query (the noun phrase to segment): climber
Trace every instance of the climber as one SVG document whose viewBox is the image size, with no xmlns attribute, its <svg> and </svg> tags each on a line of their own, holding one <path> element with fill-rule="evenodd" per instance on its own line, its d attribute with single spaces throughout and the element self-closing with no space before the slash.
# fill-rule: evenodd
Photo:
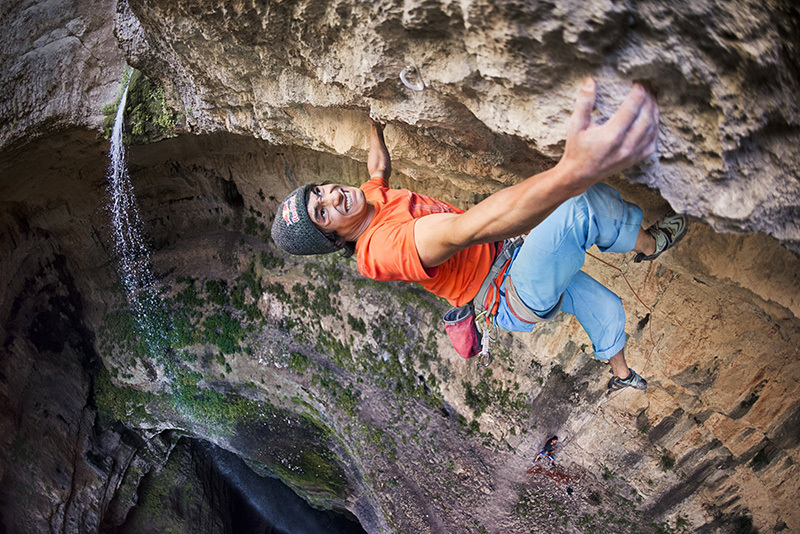
<svg viewBox="0 0 800 534">
<path fill-rule="evenodd" d="M 534 459 L 534 463 L 538 462 L 539 459 L 542 458 L 549 460 L 549 464 L 552 468 L 555 462 L 554 455 L 557 450 L 558 438 L 557 436 L 552 436 L 546 443 L 535 460 Z"/>
<path fill-rule="evenodd" d="M 652 96 L 641 86 L 635 84 L 615 114 L 603 126 L 590 123 L 597 90 L 595 81 L 588 77 L 580 90 L 569 125 L 564 154 L 554 167 L 495 193 L 465 212 L 436 199 L 406 190 L 388 189 L 391 164 L 381 125 L 371 120 L 370 147 L 367 164 L 371 179 L 359 188 L 339 184 L 303 185 L 291 193 L 280 206 L 271 231 L 276 244 L 288 252 L 303 255 L 328 253 L 343 249 L 356 254 L 358 270 L 369 279 L 414 281 L 457 306 L 467 306 L 480 291 L 485 279 L 498 285 L 498 299 L 491 311 L 495 325 L 510 331 L 531 331 L 536 322 L 552 319 L 560 310 L 575 315 L 592 342 L 595 357 L 610 362 L 612 377 L 608 384 L 609 392 L 627 387 L 644 390 L 648 383 L 628 366 L 624 357 L 625 317 L 620 298 L 581 270 L 586 250 L 595 243 L 601 251 L 637 252 L 636 261 L 655 259 L 681 238 L 687 229 L 684 216 L 665 217 L 646 230 L 641 227 L 642 209 L 623 200 L 617 191 L 600 182 L 656 152 L 659 110 Z M 523 245 L 504 249 L 504 241 L 528 232 Z M 493 263 L 504 263 L 503 273 L 488 280 Z"/>
</svg>

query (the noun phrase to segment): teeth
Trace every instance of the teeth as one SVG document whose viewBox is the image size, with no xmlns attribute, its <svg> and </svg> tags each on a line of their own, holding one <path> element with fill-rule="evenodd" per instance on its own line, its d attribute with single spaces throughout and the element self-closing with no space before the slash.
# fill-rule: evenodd
<svg viewBox="0 0 800 534">
<path fill-rule="evenodd" d="M 351 203 L 349 194 L 348 192 L 344 192 L 345 206 L 345 210 L 348 211 L 349 211 Z"/>
</svg>

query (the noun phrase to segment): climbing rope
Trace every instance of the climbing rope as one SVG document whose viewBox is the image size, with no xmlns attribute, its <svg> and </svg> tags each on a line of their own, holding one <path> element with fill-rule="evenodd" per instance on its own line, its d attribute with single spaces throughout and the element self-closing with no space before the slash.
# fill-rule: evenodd
<svg viewBox="0 0 800 534">
<path fill-rule="evenodd" d="M 648 312 L 650 318 L 648 322 L 648 332 L 652 346 L 650 353 L 646 356 L 646 364 L 642 371 L 643 374 L 649 366 L 652 357 L 657 348 L 657 346 L 653 338 L 652 329 L 654 310 L 643 301 L 627 278 L 626 273 L 620 268 L 588 252 L 587 254 L 596 260 L 620 273 L 633 294 Z M 602 409 L 602 406 L 623 390 L 609 392 L 603 396 L 592 411 L 590 416 L 576 431 L 572 432 L 572 436 L 580 435 L 583 429 Z M 562 451 L 572 442 L 573 437 L 567 437 L 562 444 Z"/>
<path fill-rule="evenodd" d="M 593 258 L 603 264 L 615 270 L 620 273 L 631 291 L 637 299 L 644 307 L 648 312 L 649 317 L 648 324 L 648 333 L 652 347 L 646 358 L 646 364 L 642 371 L 643 374 L 649 367 L 652 357 L 658 347 L 654 340 L 652 330 L 652 325 L 654 317 L 654 310 L 643 301 L 627 278 L 626 273 L 620 268 L 611 264 L 604 260 L 587 251 L 587 255 Z"/>
</svg>

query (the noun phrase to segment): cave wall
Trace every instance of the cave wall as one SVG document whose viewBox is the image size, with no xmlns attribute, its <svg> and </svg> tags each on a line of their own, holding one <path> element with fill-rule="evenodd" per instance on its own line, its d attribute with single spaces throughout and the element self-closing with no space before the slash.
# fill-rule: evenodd
<svg viewBox="0 0 800 534">
<path fill-rule="evenodd" d="M 254 398 L 286 403 L 298 396 L 317 409 L 344 443 L 338 454 L 355 489 L 347 505 L 370 531 L 391 525 L 402 531 L 438 531 L 470 524 L 504 525 L 510 533 L 534 519 L 548 525 L 541 509 L 524 500 L 519 488 L 539 496 L 551 488 L 534 486 L 525 473 L 540 441 L 556 431 L 571 436 L 568 464 L 593 482 L 578 487 L 569 513 L 577 518 L 599 509 L 588 499 L 597 493 L 607 514 L 629 498 L 648 521 L 685 516 L 696 527 L 752 516 L 758 526 L 792 525 L 797 446 L 796 425 L 798 332 L 796 291 L 778 291 L 797 284 L 797 258 L 772 240 L 757 236 L 724 236 L 696 221 L 682 246 L 652 266 L 628 269 L 626 276 L 651 311 L 638 302 L 619 273 L 589 257 L 586 270 L 624 297 L 629 319 L 630 361 L 651 379 L 651 391 L 602 400 L 605 368 L 591 359 L 581 327 L 565 316 L 530 335 L 504 337 L 489 376 L 454 355 L 437 323 L 444 304 L 407 299 L 402 285 L 385 289 L 359 287 L 352 265 L 341 264 L 345 277 L 338 292 L 338 318 L 280 300 L 274 290 L 265 288 L 258 305 L 274 327 L 253 343 L 255 352 L 226 355 L 231 372 L 200 350 L 201 368 L 213 389 L 224 392 L 255 382 Z M 120 305 L 104 209 L 104 148 L 91 131 L 61 137 L 2 161 L 5 175 L 20 178 L 5 189 L 4 266 L 9 281 L 3 297 L 5 395 L 9 410 L 6 481 L 13 482 L 17 468 L 47 489 L 61 480 L 48 470 L 32 469 L 17 454 L 26 441 L 46 443 L 34 405 L 46 397 L 65 416 L 80 414 L 95 431 L 87 434 L 87 443 L 113 445 L 89 455 L 56 442 L 29 463 L 51 465 L 50 455 L 67 455 L 75 468 L 93 471 L 91 487 L 117 487 L 118 501 L 88 498 L 80 505 L 112 525 L 124 525 L 142 476 L 166 459 L 169 445 L 147 446 L 167 428 L 210 439 L 246 458 L 268 460 L 260 445 L 271 438 L 242 426 L 233 440 L 200 418 L 142 401 L 149 418 L 139 417 L 134 405 L 124 404 L 126 422 L 142 436 L 115 452 L 121 438 L 98 422 L 88 383 L 96 365 L 119 370 L 114 381 L 121 386 L 162 395 L 170 384 L 158 361 L 104 349 L 103 320 Z M 233 281 L 263 250 L 280 257 L 257 228 L 300 175 L 318 180 L 340 175 L 355 183 L 366 177 L 363 163 L 295 147 L 276 147 L 251 138 L 219 134 L 173 139 L 130 149 L 129 163 L 146 227 L 156 247 L 153 266 L 166 285 L 182 289 L 181 277 Z M 363 347 L 376 351 L 371 360 L 395 362 L 388 350 L 415 355 L 400 365 L 406 385 L 442 395 L 439 409 L 396 389 L 389 367 L 371 367 L 355 356 Z M 258 268 L 258 274 L 300 299 L 294 284 L 322 284 L 304 264 L 287 257 L 283 268 Z M 40 368 L 36 342 L 58 372 L 58 388 L 18 388 L 27 381 L 18 364 Z M 339 385 L 357 390 L 356 417 L 337 406 L 337 398 L 313 379 L 323 368 L 333 372 Z M 350 347 L 352 363 L 335 351 L 313 349 L 296 340 L 325 331 Z M 619 183 L 626 196 L 658 210 L 664 202 L 643 188 Z M 497 397 L 479 412 L 466 395 L 484 382 Z M 59 499 L 40 503 L 28 525 L 46 524 Z M 96 355 L 88 360 L 55 356 L 64 343 Z M 294 351 L 307 353 L 312 371 L 300 372 L 291 365 Z M 31 175 L 40 175 L 53 191 L 21 185 Z M 414 332 L 423 345 L 396 346 L 398 337 Z M 293 339 L 273 325 L 294 318 Z M 76 478 L 63 491 L 93 494 Z M 346 317 L 362 318 L 369 327 L 360 335 Z M 659 462 L 670 454 L 678 467 L 664 472 Z M 607 470 L 618 478 L 611 488 L 600 482 Z M 70 291 L 45 281 L 55 277 L 69 281 Z M 519 400 L 515 391 L 525 393 L 524 408 L 498 399 Z M 62 309 L 76 316 L 60 328 Z M 72 160 L 55 148 L 62 145 L 75 151 Z M 522 501 L 527 514 L 508 515 Z M 735 267 L 717 259 L 737 255 Z M 478 425 L 479 431 L 460 423 L 459 416 Z M 94 463 L 115 467 L 97 474 Z M 47 257 L 60 256 L 57 270 Z M 79 412 L 64 407 L 87 405 Z M 652 325 L 642 323 L 649 311 Z"/>
<path fill-rule="evenodd" d="M 397 169 L 414 178 L 454 182 L 462 188 L 480 176 L 483 192 L 531 174 L 559 156 L 574 98 L 583 77 L 591 75 L 599 81 L 599 117 L 609 117 L 633 81 L 642 81 L 657 93 L 661 110 L 660 156 L 627 176 L 629 180 L 657 189 L 675 210 L 702 218 L 719 231 L 760 231 L 772 235 L 798 252 L 798 159 L 794 147 L 798 140 L 798 8 L 792 1 L 750 2 L 651 3 L 599 2 L 586 6 L 563 2 L 461 2 L 397 1 L 375 2 L 207 3 L 201 8 L 179 2 L 130 0 L 128 11 L 122 3 L 118 34 L 130 63 L 172 87 L 178 106 L 192 110 L 198 130 L 245 132 L 276 143 L 300 145 L 348 155 L 354 148 L 338 130 L 323 125 L 336 123 L 341 109 L 360 109 L 388 122 L 413 126 L 416 134 L 392 147 Z M 416 65 L 428 88 L 416 93 L 399 83 L 398 75 L 406 65 Z"/>
<path fill-rule="evenodd" d="M 582 76 L 595 75 L 600 85 L 599 116 L 608 116 L 634 79 L 647 81 L 658 93 L 662 114 L 660 158 L 611 181 L 652 220 L 671 207 L 695 215 L 687 240 L 657 263 L 640 269 L 616 258 L 643 304 L 631 292 L 621 274 L 589 257 L 586 270 L 622 296 L 628 313 L 631 363 L 652 381 L 646 395 L 626 394 L 603 400 L 605 368 L 592 360 L 581 328 L 566 316 L 525 336 L 504 336 L 490 376 L 455 356 L 437 327 L 441 304 L 411 299 L 399 288 L 363 288 L 345 261 L 338 319 L 283 302 L 265 287 L 256 300 L 273 333 L 254 350 L 227 356 L 230 373 L 212 359 L 201 360 L 210 390 L 227 393 L 255 381 L 247 395 L 304 414 L 292 397 L 310 405 L 340 441 L 334 447 L 351 488 L 336 504 L 348 507 L 370 531 L 395 528 L 400 531 L 519 530 L 534 520 L 553 529 L 563 528 L 562 517 L 547 516 L 552 504 L 534 499 L 553 489 L 524 474 L 541 440 L 556 431 L 571 436 L 566 463 L 584 480 L 570 499 L 554 494 L 575 518 L 624 508 L 633 517 L 676 524 L 680 518 L 700 531 L 726 531 L 750 521 L 762 530 L 800 529 L 796 510 L 798 450 L 800 272 L 797 256 L 797 191 L 796 8 L 788 3 L 661 5 L 601 3 L 579 9 L 569 4 L 455 3 L 231 3 L 194 6 L 172 2 L 8 2 L 2 8 L 3 47 L 0 114 L 1 273 L 8 284 L 0 290 L 2 349 L 2 520 L 24 531 L 73 532 L 124 525 L 145 473 L 168 460 L 172 429 L 213 440 L 247 458 L 268 461 L 254 432 L 233 440 L 198 417 L 146 401 L 145 415 L 125 404 L 127 430 L 98 418 L 94 384 L 100 368 L 116 369 L 115 386 L 162 396 L 171 381 L 158 361 L 104 350 L 101 324 L 120 304 L 104 202 L 105 142 L 99 138 L 103 106 L 118 97 L 121 66 L 128 62 L 162 84 L 192 134 L 130 150 L 131 173 L 154 249 L 156 270 L 166 284 L 180 287 L 179 277 L 233 281 L 262 250 L 281 256 L 248 225 L 267 225 L 278 201 L 299 183 L 320 179 L 357 183 L 365 178 L 368 113 L 388 122 L 386 134 L 395 169 L 392 181 L 467 207 L 492 191 L 552 164 L 561 152 L 565 123 Z M 388 309 L 400 311 L 416 360 L 381 351 L 397 341 L 371 328 L 361 335 L 345 317 L 374 320 Z M 263 283 L 291 285 L 320 282 L 304 264 L 285 257 L 284 267 L 258 270 Z M 292 337 L 329 333 L 352 350 L 346 362 L 331 343 L 323 350 L 279 333 L 285 319 L 293 319 Z M 500 399 L 505 387 L 525 394 L 524 409 L 494 401 L 480 410 L 471 396 L 483 383 Z M 429 87 L 418 94 L 403 87 L 397 73 L 413 61 Z M 311 362 L 305 374 L 292 367 L 291 352 L 300 350 Z M 345 410 L 336 382 L 359 394 Z M 364 347 L 375 351 L 376 366 L 354 356 Z M 385 382 L 395 357 L 404 377 Z M 762 231 L 733 236 L 716 230 Z"/>
<path fill-rule="evenodd" d="M 49 136 L 53 131 L 78 126 L 97 127 L 103 118 L 101 108 L 118 96 L 121 70 L 126 63 L 120 52 L 112 22 L 116 4 L 107 1 L 59 0 L 36 1 L 32 0 L 11 0 L 0 5 L 0 26 L 4 30 L 0 49 L 0 64 L 3 75 L 0 81 L 0 146 L 5 148 L 18 143 L 23 144 L 41 136 Z"/>
</svg>

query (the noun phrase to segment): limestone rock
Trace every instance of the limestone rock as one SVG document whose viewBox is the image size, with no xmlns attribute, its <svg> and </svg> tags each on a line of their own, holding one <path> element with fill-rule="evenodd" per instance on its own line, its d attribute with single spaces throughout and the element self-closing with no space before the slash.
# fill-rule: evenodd
<svg viewBox="0 0 800 534">
<path fill-rule="evenodd" d="M 744 528 L 800 530 L 798 494 L 800 294 L 798 207 L 797 8 L 790 2 L 596 3 L 451 1 L 208 3 L 133 0 L 120 2 L 4 2 L 0 80 L 0 278 L 0 436 L 1 510 L 5 528 L 58 532 L 113 531 L 140 513 L 138 497 L 169 461 L 177 432 L 212 441 L 277 473 L 320 506 L 347 508 L 369 532 L 530 531 L 532 521 L 554 531 L 621 531 L 654 532 L 666 525 L 716 531 Z M 628 316 L 628 361 L 651 381 L 649 391 L 604 397 L 606 367 L 593 360 L 587 338 L 575 321 L 565 315 L 527 335 L 501 337 L 490 374 L 457 357 L 438 326 L 442 305 L 405 286 L 364 284 L 344 260 L 297 261 L 274 250 L 264 232 L 281 198 L 299 183 L 327 180 L 357 183 L 366 178 L 367 114 L 386 120 L 395 183 L 465 206 L 552 163 L 559 157 L 576 89 L 586 74 L 599 80 L 598 121 L 610 115 L 635 79 L 658 91 L 662 114 L 660 157 L 611 182 L 645 210 L 648 222 L 671 207 L 695 215 L 688 238 L 654 264 L 632 265 L 624 255 L 609 259 L 621 272 L 590 257 L 584 269 L 622 297 Z M 179 293 L 199 309 L 194 330 L 205 331 L 202 321 L 220 310 L 244 324 L 240 347 L 227 354 L 205 337 L 182 347 L 181 376 L 170 375 L 163 358 L 114 345 L 108 323 L 122 307 L 104 203 L 107 145 L 98 138 L 102 108 L 119 94 L 120 67 L 127 62 L 161 84 L 192 134 L 129 149 L 130 169 L 166 299 L 177 306 Z M 335 461 L 313 464 L 344 475 L 346 490 L 336 496 L 324 489 L 324 471 L 300 479 L 298 450 L 317 450 L 327 446 Z M 542 442 L 554 432 L 566 436 L 561 474 L 526 473 Z M 413 63 L 427 86 L 418 93 L 402 85 L 398 73 Z M 327 429 L 324 440 L 291 439 L 310 419 Z M 249 420 L 226 408 L 275 408 Z M 212 529 L 225 522 L 211 510 L 194 518 Z M 167 498 L 170 513 L 186 512 L 179 499 Z M 726 235 L 713 229 L 769 233 Z M 109 410 L 126 426 L 109 423 Z"/>
<path fill-rule="evenodd" d="M 57 130 L 76 126 L 99 127 L 103 118 L 100 108 L 116 99 L 124 61 L 113 32 L 114 9 L 112 3 L 101 0 L 48 0 L 44 2 L 25 0 L 12 0 L 0 6 L 0 28 L 4 34 L 0 51 L 0 95 L 0 146 L 5 147 L 14 143 L 22 143 Z"/>
<path fill-rule="evenodd" d="M 662 120 L 659 158 L 628 174 L 629 179 L 658 190 L 674 209 L 703 219 L 719 231 L 766 232 L 798 253 L 800 239 L 797 212 L 800 201 L 798 143 L 800 118 L 798 103 L 798 7 L 790 1 L 671 4 L 652 2 L 630 6 L 610 1 L 578 6 L 565 2 L 550 3 L 417 1 L 357 2 L 286 2 L 255 5 L 244 2 L 196 5 L 186 2 L 131 0 L 125 20 L 134 20 L 119 33 L 130 62 L 174 89 L 182 106 L 192 108 L 199 130 L 243 132 L 277 143 L 294 144 L 346 155 L 358 155 L 359 143 L 337 127 L 341 108 L 369 113 L 413 133 L 393 147 L 397 168 L 414 179 L 450 181 L 460 188 L 479 179 L 482 192 L 529 175 L 559 156 L 576 91 L 583 77 L 592 75 L 599 81 L 598 116 L 605 119 L 616 109 L 633 81 L 642 81 L 658 94 Z M 418 67 L 427 89 L 418 93 L 401 85 L 398 75 L 409 64 Z"/>
</svg>

